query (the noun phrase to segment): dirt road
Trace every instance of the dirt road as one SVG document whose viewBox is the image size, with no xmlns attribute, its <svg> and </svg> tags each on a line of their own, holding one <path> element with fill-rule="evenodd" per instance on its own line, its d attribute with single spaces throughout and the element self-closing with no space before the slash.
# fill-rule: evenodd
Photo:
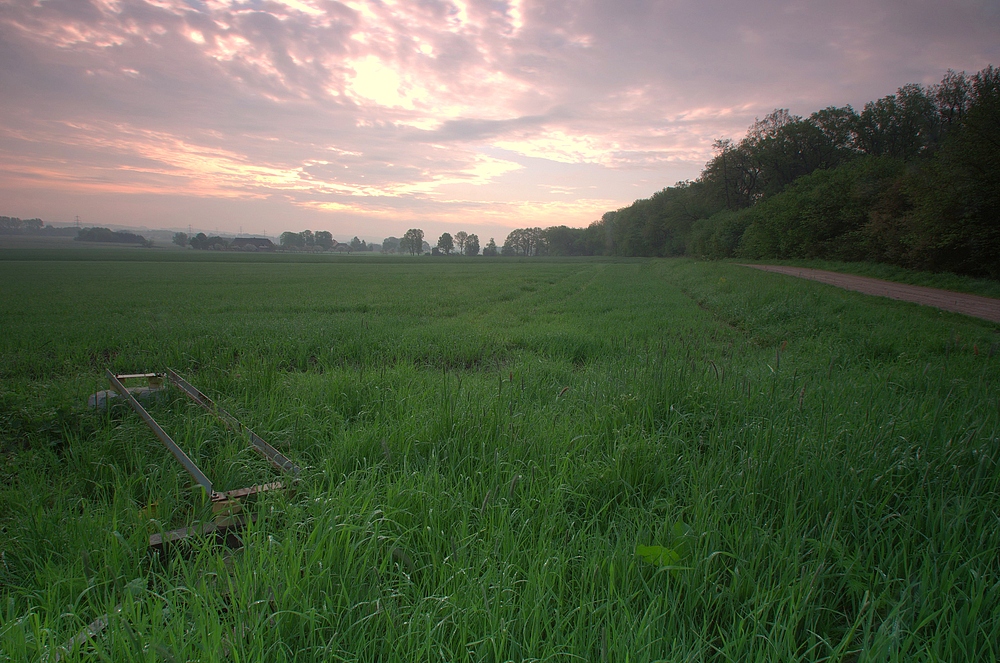
<svg viewBox="0 0 1000 663">
<path fill-rule="evenodd" d="M 1000 323 L 1000 299 L 887 281 L 866 277 L 821 270 L 797 267 L 745 264 L 743 266 L 817 281 L 858 292 L 926 305 L 952 312 L 956 312 L 978 318 Z"/>
</svg>

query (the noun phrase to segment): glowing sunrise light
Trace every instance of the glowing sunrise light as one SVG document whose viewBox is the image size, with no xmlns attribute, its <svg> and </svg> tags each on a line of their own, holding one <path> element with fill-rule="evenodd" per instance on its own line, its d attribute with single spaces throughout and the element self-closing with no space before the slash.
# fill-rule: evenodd
<svg viewBox="0 0 1000 663">
<path fill-rule="evenodd" d="M 312 16 L 322 16 L 324 11 L 299 0 L 275 0 L 279 3 L 290 8 Z"/>
<path fill-rule="evenodd" d="M 377 56 L 370 55 L 362 59 L 348 63 L 355 73 L 354 79 L 349 85 L 349 89 L 354 95 L 387 107 L 399 107 L 411 110 L 415 107 L 414 103 L 427 98 L 427 92 L 424 88 L 404 81 L 400 74 L 385 65 Z"/>
<path fill-rule="evenodd" d="M 514 32 L 517 33 L 522 29 L 524 22 L 523 9 L 522 11 L 523 0 L 511 0 L 508 10 L 511 20 L 511 24 Z"/>
</svg>

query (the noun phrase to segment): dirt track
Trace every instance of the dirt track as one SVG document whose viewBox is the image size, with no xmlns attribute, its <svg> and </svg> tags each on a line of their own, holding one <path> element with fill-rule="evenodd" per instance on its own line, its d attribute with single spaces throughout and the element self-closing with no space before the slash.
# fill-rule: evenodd
<svg viewBox="0 0 1000 663">
<path fill-rule="evenodd" d="M 746 264 L 742 266 L 814 280 L 853 291 L 931 306 L 947 311 L 960 313 L 974 317 L 1000 323 L 1000 299 L 887 281 L 866 277 L 821 270 L 796 267 Z"/>
</svg>

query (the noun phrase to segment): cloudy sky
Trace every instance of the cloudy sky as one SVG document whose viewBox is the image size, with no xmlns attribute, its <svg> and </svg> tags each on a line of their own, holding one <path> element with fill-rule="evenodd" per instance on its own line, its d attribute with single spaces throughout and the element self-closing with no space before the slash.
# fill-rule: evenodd
<svg viewBox="0 0 1000 663">
<path fill-rule="evenodd" d="M 430 236 L 463 230 L 501 241 L 511 227 L 562 225 L 581 226 L 670 184 L 697 177 L 718 137 L 740 138 L 753 119 L 781 106 L 803 116 L 828 105 L 862 105 L 910 82 L 933 84 L 950 68 L 972 72 L 1000 61 L 1000 0 L 562 0 L 0 0 L 0 215 L 41 218 L 50 223 L 113 224 L 255 233 L 324 228 L 343 241 L 354 235 L 377 240 L 419 226 Z"/>
</svg>

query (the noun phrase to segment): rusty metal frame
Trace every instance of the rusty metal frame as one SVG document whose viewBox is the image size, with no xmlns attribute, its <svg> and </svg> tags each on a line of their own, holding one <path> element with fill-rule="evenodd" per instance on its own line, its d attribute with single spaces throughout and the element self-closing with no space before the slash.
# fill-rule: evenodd
<svg viewBox="0 0 1000 663">
<path fill-rule="evenodd" d="M 211 481 L 143 407 L 122 381 L 126 379 L 147 379 L 151 386 L 162 383 L 165 378 L 203 408 L 209 411 L 231 429 L 247 436 L 251 447 L 263 456 L 276 468 L 297 477 L 300 472 L 300 468 L 228 412 L 215 404 L 209 397 L 191 385 L 169 367 L 165 373 L 115 374 L 107 369 L 106 375 L 113 390 L 123 398 L 144 421 L 199 485 L 203 487 L 211 501 L 216 518 L 214 522 L 195 527 L 184 528 L 150 536 L 149 546 L 159 547 L 199 534 L 225 534 L 228 530 L 242 527 L 247 520 L 241 515 L 243 499 L 258 493 L 285 488 L 280 481 L 226 491 L 215 491 Z"/>
<path fill-rule="evenodd" d="M 301 469 L 255 433 L 168 367 L 166 373 L 116 374 L 106 369 L 106 375 L 113 391 L 123 398 L 144 421 L 199 485 L 203 487 L 210 498 L 215 518 L 211 522 L 149 535 L 149 547 L 163 551 L 171 545 L 180 543 L 191 537 L 213 537 L 218 542 L 234 548 L 243 545 L 235 532 L 256 519 L 254 515 L 242 513 L 242 500 L 258 493 L 285 488 L 281 482 L 274 482 L 226 491 L 215 491 L 211 481 L 154 419 L 122 381 L 130 379 L 146 379 L 151 388 L 160 389 L 165 378 L 198 404 L 213 414 L 231 429 L 247 436 L 253 449 L 265 457 L 277 469 L 298 476 Z M 121 613 L 122 605 L 118 604 L 111 611 L 94 620 L 64 644 L 55 649 L 53 658 L 56 663 L 76 652 L 79 647 L 100 635 L 107 627 L 112 617 Z"/>
</svg>

